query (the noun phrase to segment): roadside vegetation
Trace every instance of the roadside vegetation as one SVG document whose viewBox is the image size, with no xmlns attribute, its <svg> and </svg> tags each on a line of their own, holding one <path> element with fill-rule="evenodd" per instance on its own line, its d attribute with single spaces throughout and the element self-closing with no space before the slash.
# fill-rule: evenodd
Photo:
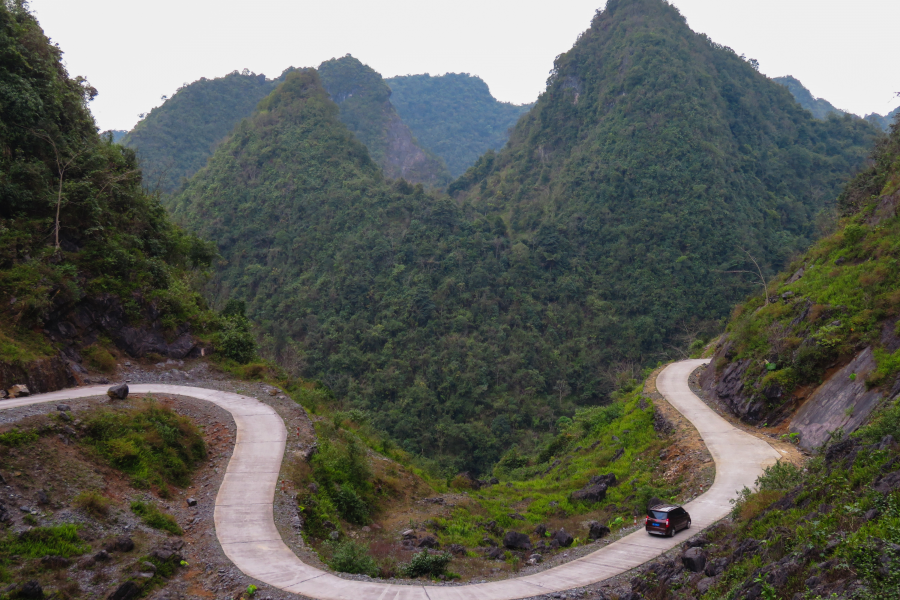
<svg viewBox="0 0 900 600">
<path fill-rule="evenodd" d="M 716 357 L 715 367 L 720 373 L 736 361 L 748 362 L 742 377 L 744 394 L 748 399 L 764 401 L 768 411 L 759 418 L 765 422 L 806 392 L 805 387 L 820 384 L 828 370 L 847 361 L 866 347 L 872 347 L 877 367 L 866 375 L 866 387 L 890 390 L 900 374 L 900 171 L 900 129 L 895 125 L 889 137 L 882 139 L 873 153 L 871 165 L 847 185 L 838 202 L 842 215 L 833 233 L 815 244 L 783 273 L 768 283 L 769 298 L 761 293 L 735 308 Z"/>
</svg>

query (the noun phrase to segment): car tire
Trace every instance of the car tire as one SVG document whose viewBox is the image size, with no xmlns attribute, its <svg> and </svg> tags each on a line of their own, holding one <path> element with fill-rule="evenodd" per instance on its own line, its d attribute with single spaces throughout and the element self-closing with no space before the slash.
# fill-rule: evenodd
<svg viewBox="0 0 900 600">
<path fill-rule="evenodd" d="M 690 529 L 691 525 L 691 521 L 690 518 L 687 522 L 685 529 Z"/>
</svg>

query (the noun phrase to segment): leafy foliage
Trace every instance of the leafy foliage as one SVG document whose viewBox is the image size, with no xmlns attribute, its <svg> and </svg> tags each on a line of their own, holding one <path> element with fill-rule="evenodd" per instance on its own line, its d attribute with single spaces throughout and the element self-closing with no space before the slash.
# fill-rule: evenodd
<svg viewBox="0 0 900 600">
<path fill-rule="evenodd" d="M 452 555 L 448 552 L 436 554 L 431 554 L 424 549 L 420 552 L 414 554 L 410 562 L 402 567 L 402 573 L 406 576 L 412 578 L 424 576 L 435 578 L 440 576 L 446 574 L 446 569 L 452 559 Z"/>
<path fill-rule="evenodd" d="M 330 567 L 336 571 L 347 573 L 368 575 L 373 577 L 378 575 L 379 570 L 375 560 L 369 554 L 366 546 L 351 539 L 347 539 L 334 544 L 333 554 L 331 559 L 328 563 Z"/>
<path fill-rule="evenodd" d="M 422 183 L 432 187 L 444 187 L 449 181 L 449 175 L 442 160 L 420 146 L 407 126 L 398 115 L 390 100 L 391 90 L 377 72 L 350 55 L 323 62 L 318 68 L 322 83 L 330 96 L 340 107 L 340 119 L 366 147 L 372 159 L 382 167 L 385 176 L 389 178 L 402 178 L 414 183 Z"/>
<path fill-rule="evenodd" d="M 147 401 L 143 406 L 123 411 L 97 411 L 85 418 L 85 433 L 84 442 L 93 448 L 113 466 L 132 476 L 134 484 L 138 487 L 145 487 L 152 484 L 162 487 L 170 483 L 181 487 L 189 483 L 189 476 L 199 461 L 206 457 L 206 448 L 201 433 L 191 421 L 166 407 L 158 406 L 154 401 Z"/>
<path fill-rule="evenodd" d="M 177 535 L 182 535 L 183 531 L 172 516 L 161 511 L 157 505 L 150 502 L 134 501 L 130 505 L 132 511 L 141 518 L 144 523 L 151 527 Z"/>
<path fill-rule="evenodd" d="M 811 215 L 822 205 L 808 190 L 817 189 L 827 198 L 845 170 L 860 162 L 875 131 L 859 119 L 816 121 L 788 95 L 730 52 L 691 32 L 671 7 L 657 0 L 633 0 L 628 6 L 612 3 L 566 56 L 535 109 L 518 123 L 512 144 L 498 154 L 487 153 L 456 185 L 457 201 L 402 182 L 385 182 L 377 165 L 340 120 L 340 113 L 313 70 L 293 72 L 259 107 L 259 113 L 243 123 L 171 206 L 176 219 L 217 243 L 225 261 L 209 285 L 212 297 L 246 299 L 250 318 L 260 324 L 262 352 L 292 372 L 321 382 L 351 407 L 363 410 L 407 452 L 426 456 L 451 471 L 488 472 L 515 440 L 556 433 L 559 416 L 573 417 L 576 408 L 601 404 L 643 365 L 665 358 L 695 333 L 714 328 L 733 300 L 744 297 L 752 284 L 718 271 L 746 265 L 739 244 L 765 260 L 767 270 L 779 265 L 812 235 Z M 617 66 L 627 56 L 637 62 L 632 83 L 624 82 Z"/>
<path fill-rule="evenodd" d="M 900 554 L 896 549 L 900 541 L 900 489 L 875 490 L 876 484 L 886 475 L 897 472 L 898 450 L 896 443 L 883 443 L 900 435 L 900 405 L 895 401 L 884 408 L 873 423 L 861 429 L 850 438 L 837 442 L 845 449 L 810 461 L 804 469 L 781 463 L 769 467 L 759 479 L 757 493 L 745 490 L 735 508 L 734 523 L 724 523 L 710 530 L 710 563 L 725 558 L 726 568 L 703 599 L 742 597 L 742 591 L 763 583 L 771 589 L 771 597 L 784 598 L 800 593 L 810 598 L 834 598 L 840 585 L 852 582 L 845 597 L 861 600 L 896 598 L 900 575 Z M 753 552 L 734 552 L 741 547 L 756 548 Z M 658 598 L 674 598 L 673 593 L 667 591 Z"/>
<path fill-rule="evenodd" d="M 391 91 L 391 101 L 397 112 L 413 133 L 421 145 L 441 157 L 446 164 L 452 177 L 460 177 L 485 151 L 501 149 L 509 137 L 508 131 L 532 105 L 516 105 L 496 100 L 491 94 L 486 83 L 478 77 L 467 74 L 448 73 L 439 77 L 426 74 L 395 77 L 385 80 Z"/>
<path fill-rule="evenodd" d="M 33 340 L 48 321 L 64 319 L 81 302 L 94 297 L 117 297 L 138 326 L 151 300 L 158 306 L 160 321 L 170 324 L 192 322 L 202 331 L 206 304 L 189 286 L 192 270 L 208 266 L 214 254 L 211 246 L 173 226 L 156 197 L 141 190 L 142 178 L 134 152 L 98 135 L 87 105 L 98 92 L 81 77 L 70 79 L 61 62 L 61 50 L 48 41 L 23 1 L 0 3 L 0 121 L 0 278 L 0 312 L 2 356 L 20 364 L 56 352 L 52 345 Z"/>
<path fill-rule="evenodd" d="M 120 141 L 124 146 L 134 149 L 139 157 L 146 179 L 150 186 L 158 186 L 163 193 L 174 193 L 183 183 L 204 166 L 214 150 L 230 133 L 239 122 L 251 114 L 259 101 L 271 92 L 283 79 L 284 74 L 279 79 L 269 80 L 262 74 L 232 72 L 223 77 L 211 79 L 203 78 L 180 88 L 160 106 L 153 109 Z"/>
<path fill-rule="evenodd" d="M 725 338 L 719 343 L 723 354 L 716 366 L 723 371 L 731 361 L 752 359 L 743 377 L 743 388 L 749 397 L 763 399 L 773 386 L 781 387 L 780 403 L 767 402 L 773 411 L 792 399 L 792 393 L 803 385 L 820 383 L 828 367 L 840 357 L 851 356 L 867 346 L 874 347 L 877 369 L 868 375 L 868 386 L 892 386 L 900 372 L 900 356 L 891 345 L 900 334 L 895 327 L 900 311 L 900 219 L 895 212 L 900 199 L 900 129 L 895 125 L 890 136 L 880 141 L 874 151 L 871 164 L 848 184 L 838 200 L 844 216 L 836 232 L 818 242 L 769 285 L 775 301 L 766 303 L 765 298 L 755 297 L 736 307 Z"/>
</svg>

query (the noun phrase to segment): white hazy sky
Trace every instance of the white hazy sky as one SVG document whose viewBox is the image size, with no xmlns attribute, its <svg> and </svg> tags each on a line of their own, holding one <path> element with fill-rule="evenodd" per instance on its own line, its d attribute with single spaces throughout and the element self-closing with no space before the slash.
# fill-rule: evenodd
<svg viewBox="0 0 900 600">
<path fill-rule="evenodd" d="M 31 0 L 31 6 L 49 38 L 61 45 L 70 75 L 84 75 L 101 92 L 91 105 L 101 129 L 131 129 L 142 113 L 161 103 L 160 95 L 171 95 L 181 84 L 246 68 L 273 78 L 289 66 L 316 66 L 326 59 L 351 53 L 386 77 L 403 74 L 465 72 L 483 77 L 497 99 L 518 103 L 532 102 L 542 90 L 555 56 L 569 49 L 605 0 L 440 0 L 270 0 L 262 3 L 243 0 Z M 884 115 L 900 103 L 900 71 L 895 64 L 900 48 L 896 25 L 900 20 L 900 0 L 672 0 L 693 29 L 760 62 L 760 70 L 769 76 L 794 75 L 814 94 L 843 109 L 862 115 L 873 111 Z"/>
</svg>

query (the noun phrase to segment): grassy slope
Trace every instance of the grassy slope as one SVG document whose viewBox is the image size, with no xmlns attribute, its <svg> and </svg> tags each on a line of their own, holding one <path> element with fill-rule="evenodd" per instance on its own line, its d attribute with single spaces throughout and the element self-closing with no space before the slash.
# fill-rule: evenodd
<svg viewBox="0 0 900 600">
<path fill-rule="evenodd" d="M 75 414 L 77 431 L 72 426 L 72 413 L 57 412 L 27 418 L 0 431 L 0 459 L 10 492 L 20 495 L 17 505 L 5 507 L 11 518 L 0 526 L 0 583 L 38 581 L 47 595 L 58 593 L 63 598 L 106 595 L 131 576 L 140 561 L 152 560 L 158 568 L 158 575 L 140 583 L 145 593 L 167 584 L 162 575 L 172 576 L 179 567 L 176 559 L 172 564 L 145 556 L 152 548 L 165 542 L 165 533 L 132 531 L 139 550 L 131 554 L 111 553 L 100 574 L 88 556 L 101 550 L 130 518 L 135 506 L 120 500 L 122 495 L 144 497 L 150 489 L 163 499 L 171 498 L 172 489 L 188 485 L 192 474 L 206 454 L 202 433 L 190 420 L 152 402 L 138 402 L 125 409 L 94 408 Z M 179 525 L 152 500 L 145 503 L 144 520 L 152 529 L 182 535 Z M 69 559 L 70 563 L 53 566 L 41 560 L 50 555 Z M 44 493 L 48 501 L 30 505 L 38 489 Z M 28 502 L 32 512 L 19 511 L 18 506 Z M 14 589 L 2 598 L 16 597 Z"/>
<path fill-rule="evenodd" d="M 734 507 L 733 519 L 724 521 L 706 533 L 707 573 L 697 575 L 684 571 L 679 563 L 661 562 L 631 581 L 643 598 L 659 600 L 698 598 L 709 600 L 745 598 L 820 600 L 830 598 L 861 600 L 883 600 L 900 598 L 900 445 L 888 438 L 900 439 L 900 404 L 896 401 L 885 407 L 872 423 L 836 444 L 822 457 L 815 458 L 803 469 L 781 464 L 768 470 L 759 480 L 759 492 L 745 491 Z M 892 473 L 896 483 L 882 487 L 882 479 Z M 696 591 L 700 582 L 707 592 Z"/>
<path fill-rule="evenodd" d="M 734 361 L 751 359 L 751 365 L 743 376 L 745 398 L 766 400 L 766 410 L 774 414 L 808 390 L 804 386 L 819 384 L 832 364 L 844 362 L 867 346 L 873 346 L 878 367 L 869 377 L 868 385 L 892 389 L 900 371 L 900 352 L 884 349 L 900 335 L 897 318 L 900 313 L 900 218 L 896 211 L 900 200 L 900 130 L 895 126 L 891 135 L 876 147 L 871 166 L 851 182 L 840 201 L 845 214 L 834 233 L 818 242 L 786 271 L 769 283 L 769 294 L 774 300 L 766 305 L 763 295 L 756 296 L 736 308 L 717 355 L 716 369 L 720 372 Z M 791 284 L 787 282 L 801 267 L 803 276 Z"/>
</svg>

